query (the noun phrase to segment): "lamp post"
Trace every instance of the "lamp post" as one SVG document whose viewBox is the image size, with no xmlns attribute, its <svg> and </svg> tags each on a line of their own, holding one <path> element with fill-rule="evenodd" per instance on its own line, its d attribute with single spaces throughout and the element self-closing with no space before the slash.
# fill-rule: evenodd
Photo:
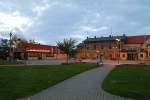
<svg viewBox="0 0 150 100">
<path fill-rule="evenodd" d="M 9 42 L 10 40 L 9 47 L 9 59 L 11 62 L 13 57 L 12 46 L 12 35 L 13 35 L 11 31 L 9 34 Z"/>
<path fill-rule="evenodd" d="M 118 57 L 118 63 L 119 65 L 120 53 L 121 43 L 121 39 L 117 38 L 116 38 L 118 49 L 118 54 L 119 52 Z"/>
<path fill-rule="evenodd" d="M 96 51 L 97 56 L 96 54 L 97 58 L 96 56 L 97 60 L 97 65 L 99 65 L 99 58 L 100 60 L 99 53 L 101 51 L 97 50 Z"/>
</svg>

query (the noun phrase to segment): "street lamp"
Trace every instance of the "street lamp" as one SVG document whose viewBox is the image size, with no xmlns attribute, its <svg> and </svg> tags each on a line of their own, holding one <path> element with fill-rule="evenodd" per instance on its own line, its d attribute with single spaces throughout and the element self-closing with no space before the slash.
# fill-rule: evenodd
<svg viewBox="0 0 150 100">
<path fill-rule="evenodd" d="M 97 65 L 99 65 L 99 52 L 101 51 L 97 50 L 96 49 L 96 53 Z"/>
<path fill-rule="evenodd" d="M 119 55 L 118 53 L 118 63 L 119 65 L 120 53 L 121 43 L 121 39 L 117 38 L 116 38 L 118 50 Z"/>
<path fill-rule="evenodd" d="M 12 38 L 14 29 L 12 29 L 9 34 L 9 42 L 10 40 L 9 47 L 9 60 L 12 61 L 13 60 L 13 56 L 15 55 L 13 55 L 14 51 L 14 48 L 12 42 L 13 44 Z"/>
<path fill-rule="evenodd" d="M 9 42 L 10 40 L 9 47 L 9 59 L 11 62 L 13 57 L 12 46 L 12 34 L 13 36 L 12 30 L 9 34 Z"/>
</svg>

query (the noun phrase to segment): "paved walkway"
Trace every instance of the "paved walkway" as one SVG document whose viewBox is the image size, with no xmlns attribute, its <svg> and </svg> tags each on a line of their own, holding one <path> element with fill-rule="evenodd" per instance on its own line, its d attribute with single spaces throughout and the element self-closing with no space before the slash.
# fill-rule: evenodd
<svg viewBox="0 0 150 100">
<path fill-rule="evenodd" d="M 122 60 L 117 61 L 119 60 L 104 60 L 103 63 L 105 64 L 114 65 L 127 64 L 139 64 L 143 62 L 144 61 L 136 61 Z M 98 60 L 85 59 L 81 61 L 86 62 L 91 62 L 96 63 L 97 61 Z"/>
<path fill-rule="evenodd" d="M 48 60 L 27 60 L 26 63 L 28 65 L 56 65 L 66 62 L 66 60 L 61 60 L 52 59 Z"/>
<path fill-rule="evenodd" d="M 73 77 L 58 84 L 43 91 L 35 95 L 30 97 L 24 98 L 21 100 L 127 100 L 127 99 L 112 95 L 105 92 L 100 87 L 104 78 L 108 73 L 114 66 L 110 65 L 105 65 L 102 67 L 96 68 Z"/>
</svg>

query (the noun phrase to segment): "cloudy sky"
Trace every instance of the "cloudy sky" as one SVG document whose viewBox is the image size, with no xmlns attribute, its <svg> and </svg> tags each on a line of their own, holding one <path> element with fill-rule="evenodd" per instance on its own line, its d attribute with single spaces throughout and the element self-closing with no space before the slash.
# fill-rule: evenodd
<svg viewBox="0 0 150 100">
<path fill-rule="evenodd" d="M 60 41 L 66 38 L 73 38 L 80 42 L 80 41 L 84 40 L 87 36 L 93 37 L 96 35 L 97 37 L 106 36 L 110 35 L 111 31 L 113 35 L 120 35 L 124 34 L 131 35 L 150 34 L 150 0 L 0 0 L 0 37 L 8 37 L 7 33 L 12 30 L 14 33 L 19 35 L 28 39 L 33 39 L 39 42 L 46 44 L 55 44 L 59 39 Z"/>
</svg>

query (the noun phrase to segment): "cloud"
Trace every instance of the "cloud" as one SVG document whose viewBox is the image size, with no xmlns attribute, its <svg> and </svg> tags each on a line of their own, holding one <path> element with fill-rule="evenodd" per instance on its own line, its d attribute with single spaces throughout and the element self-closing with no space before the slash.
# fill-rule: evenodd
<svg viewBox="0 0 150 100">
<path fill-rule="evenodd" d="M 63 40 L 63 38 L 74 38 L 78 41 L 81 41 L 88 36 L 105 36 L 109 34 L 112 28 L 113 35 L 125 34 L 129 35 L 144 34 L 148 34 L 150 30 L 149 29 L 150 25 L 149 21 L 150 15 L 148 12 L 150 12 L 150 8 L 149 6 L 150 0 L 94 0 L 96 1 L 90 0 L 35 0 L 21 0 L 23 1 L 15 0 L 12 1 L 8 0 L 0 0 L 0 31 L 8 31 L 15 27 L 22 31 L 25 36 L 30 39 L 35 39 L 43 43 L 56 44 L 56 41 Z"/>
<path fill-rule="evenodd" d="M 51 6 L 49 4 L 45 4 L 43 5 L 36 5 L 32 10 L 35 14 L 36 12 L 38 16 L 41 16 L 43 12 L 49 8 Z"/>
<path fill-rule="evenodd" d="M 31 19 L 27 17 L 23 16 L 21 16 L 19 12 L 7 13 L 0 12 L 0 24 L 1 22 L 0 27 L 0 31 L 9 31 L 15 28 L 17 28 L 21 30 L 22 31 L 24 31 L 25 27 L 26 26 L 30 25 Z"/>
<path fill-rule="evenodd" d="M 104 30 L 108 30 L 110 28 L 106 26 L 103 26 L 96 28 L 91 27 L 87 26 L 81 26 L 81 29 L 84 33 L 84 31 L 87 32 L 87 31 L 94 32 L 98 32 L 99 30 L 99 32 Z"/>
<path fill-rule="evenodd" d="M 145 34 L 149 35 L 150 33 L 150 26 L 144 26 L 146 27 L 141 27 L 138 33 L 139 35 L 141 33 L 147 35 Z"/>
</svg>

